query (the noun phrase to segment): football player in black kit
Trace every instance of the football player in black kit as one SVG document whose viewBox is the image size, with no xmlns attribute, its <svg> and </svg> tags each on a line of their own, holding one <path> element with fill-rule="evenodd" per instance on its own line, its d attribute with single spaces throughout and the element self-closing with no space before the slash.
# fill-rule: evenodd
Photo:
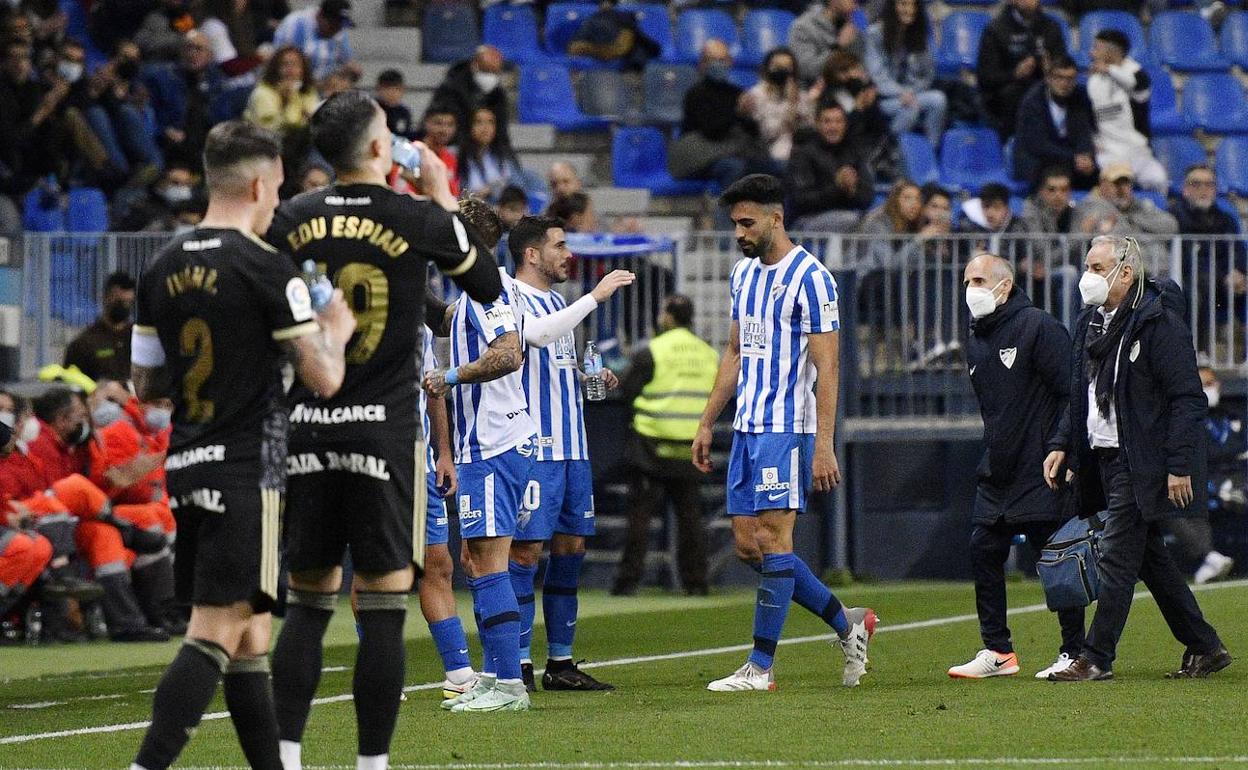
<svg viewBox="0 0 1248 770">
<path fill-rule="evenodd" d="M 257 237 L 269 227 L 283 178 L 280 139 L 272 132 L 238 120 L 216 125 L 207 136 L 203 159 L 210 203 L 202 225 L 166 246 L 146 267 L 140 279 L 132 348 L 133 378 L 140 400 L 169 395 L 174 399 L 173 433 L 166 463 L 169 493 L 178 523 L 176 562 L 178 593 L 193 606 L 185 641 L 155 690 L 152 722 L 131 770 L 166 770 L 184 747 L 223 677 L 225 699 L 250 767 L 280 770 L 277 727 L 267 663 L 271 609 L 277 592 L 279 515 L 286 468 L 287 419 L 283 402 L 281 364 L 284 356 L 308 390 L 330 397 L 342 386 L 345 350 L 356 323 L 339 292 L 317 313 L 308 289 L 293 266 Z"/>
<path fill-rule="evenodd" d="M 286 506 L 287 560 L 291 575 L 287 615 L 273 655 L 274 688 L 285 770 L 301 769 L 301 740 L 321 671 L 321 644 L 341 587 L 343 554 L 350 549 L 358 601 L 359 644 L 352 682 L 358 729 L 357 768 L 385 770 L 404 680 L 403 624 L 416 560 L 423 560 L 425 516 L 424 446 L 418 404 L 428 265 L 432 262 L 476 300 L 496 300 L 502 284 L 491 252 L 459 218 L 444 164 L 423 145 L 416 145 L 421 157 L 420 177 L 427 199 L 394 193 L 385 183 L 392 166 L 391 136 L 381 107 L 363 92 L 349 91 L 330 97 L 311 118 L 312 143 L 336 171 L 335 185 L 296 197 L 280 207 L 266 239 L 301 264 L 310 259 L 342 290 L 359 324 L 347 351 L 347 372 L 340 392 L 323 402 L 314 400 L 308 388 L 298 386 L 292 395 L 289 499 Z"/>
</svg>

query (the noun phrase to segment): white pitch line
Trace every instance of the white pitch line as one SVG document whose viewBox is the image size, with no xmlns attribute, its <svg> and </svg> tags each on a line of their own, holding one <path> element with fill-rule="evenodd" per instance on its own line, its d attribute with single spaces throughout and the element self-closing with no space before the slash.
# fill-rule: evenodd
<svg viewBox="0 0 1248 770">
<path fill-rule="evenodd" d="M 583 663 L 582 668 L 597 668 L 665 661 L 746 651 L 753 649 L 752 644 L 736 645 Z M 82 735 L 108 733 L 144 729 L 150 726 L 150 721 L 79 728 L 23 735 L 0 737 L 0 746 Z M 879 627 L 875 633 L 898 632 L 950 625 L 978 619 L 976 614 L 962 614 Z M 1190 587 L 1196 592 L 1248 586 L 1248 580 L 1238 580 Z M 521 764 L 517 765 L 479 765 L 480 770 L 505 770 L 550 767 L 559 770 L 563 765 Z M 788 645 L 830 640 L 835 634 L 823 634 L 781 640 L 779 644 Z M 312 705 L 323 705 L 353 701 L 353 694 L 346 694 L 317 698 L 312 701 Z M 1009 610 L 1008 615 L 1019 615 L 1048 610 L 1045 604 L 1033 604 Z M 404 692 L 432 690 L 442 687 L 440 681 L 403 687 Z M 473 770 L 477 766 L 465 765 L 394 766 L 416 769 L 440 768 Z M 203 722 L 229 718 L 227 711 L 206 713 L 203 717 Z M 571 764 L 566 768 L 611 768 L 611 764 Z M 1134 593 L 1135 600 L 1151 597 L 1147 590 Z M 647 767 L 647 765 L 625 764 L 618 767 Z M 724 764 L 714 764 L 709 767 L 731 767 Z M 660 767 L 676 766 L 669 763 L 656 765 Z"/>
</svg>

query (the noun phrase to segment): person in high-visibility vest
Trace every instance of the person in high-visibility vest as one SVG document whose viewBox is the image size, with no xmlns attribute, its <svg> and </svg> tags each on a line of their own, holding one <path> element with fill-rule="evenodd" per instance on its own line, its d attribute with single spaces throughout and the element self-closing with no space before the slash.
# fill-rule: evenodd
<svg viewBox="0 0 1248 770">
<path fill-rule="evenodd" d="M 691 464 L 691 443 L 715 381 L 719 358 L 717 352 L 690 330 L 694 311 L 691 299 L 675 293 L 666 298 L 658 321 L 660 333 L 634 355 L 632 365 L 622 381 L 621 392 L 632 401 L 634 416 L 626 457 L 634 472 L 633 503 L 627 540 L 612 593 L 616 595 L 632 595 L 643 576 L 651 518 L 663 511 L 669 499 L 674 503 L 677 526 L 679 572 L 683 589 L 690 595 L 706 595 L 707 587 L 703 512 L 699 492 L 699 473 Z"/>
</svg>

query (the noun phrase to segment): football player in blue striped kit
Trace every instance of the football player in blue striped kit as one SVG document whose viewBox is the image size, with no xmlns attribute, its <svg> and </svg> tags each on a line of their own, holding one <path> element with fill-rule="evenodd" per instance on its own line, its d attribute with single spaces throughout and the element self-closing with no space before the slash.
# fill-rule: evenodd
<svg viewBox="0 0 1248 770">
<path fill-rule="evenodd" d="M 734 183 L 721 195 L 720 204 L 727 207 L 743 257 L 731 273 L 731 331 L 713 391 L 705 409 L 692 448 L 694 465 L 709 473 L 713 425 L 730 399 L 736 398 L 733 440 L 728 471 L 727 505 L 738 555 L 761 573 L 753 630 L 754 647 L 745 664 L 732 674 L 708 684 L 709 691 L 730 692 L 776 689 L 772 663 L 792 599 L 823 619 L 835 630 L 845 657 L 842 684 L 856 687 L 866 670 L 868 642 L 875 626 L 875 613 L 867 608 L 845 609 L 793 551 L 793 531 L 797 514 L 805 510 L 809 490 L 831 491 L 842 478 L 833 449 L 838 390 L 838 294 L 833 276 L 818 260 L 788 238 L 783 222 L 784 189 L 778 178 L 756 173 Z"/>
<path fill-rule="evenodd" d="M 569 306 L 553 286 L 568 280 L 571 257 L 561 219 L 546 217 L 525 217 L 511 230 L 508 247 L 516 266 L 516 286 L 525 305 L 524 339 L 527 357 L 522 380 L 530 414 L 538 430 L 535 475 L 526 488 L 524 508 L 512 547 L 509 569 L 521 612 L 521 662 L 527 687 L 534 689 L 530 642 L 535 613 L 534 580 L 545 542 L 552 544 L 541 593 L 549 655 L 542 682 L 544 690 L 614 690 L 581 670 L 573 663 L 573 647 L 578 611 L 577 590 L 587 537 L 595 533 L 593 482 L 589 461 L 574 328 L 618 289 L 633 283 L 633 273 L 619 269 L 605 276 L 592 291 Z M 613 373 L 606 372 L 608 389 L 619 384 Z"/>
</svg>

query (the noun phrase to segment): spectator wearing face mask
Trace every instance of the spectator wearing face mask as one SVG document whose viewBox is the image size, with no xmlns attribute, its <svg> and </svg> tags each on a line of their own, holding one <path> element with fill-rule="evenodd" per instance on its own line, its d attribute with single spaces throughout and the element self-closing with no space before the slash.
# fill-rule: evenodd
<svg viewBox="0 0 1248 770">
<path fill-rule="evenodd" d="M 826 2 L 813 4 L 790 26 L 788 43 L 795 56 L 800 79 L 805 85 L 813 84 L 820 76 L 828 56 L 835 51 L 847 51 L 861 58 L 864 53 L 864 36 L 867 26 L 867 18 L 855 0 L 826 0 Z"/>
<path fill-rule="evenodd" d="M 189 10 L 187 0 L 162 0 L 146 15 L 133 37 L 142 51 L 144 60 L 170 62 L 175 61 L 180 55 L 184 37 L 195 28 L 195 21 Z"/>
<path fill-rule="evenodd" d="M 112 226 L 113 231 L 128 232 L 169 232 L 175 230 L 179 211 L 193 202 L 197 195 L 196 179 L 189 165 L 178 160 L 167 165 L 159 179 L 145 191 L 121 191 L 114 202 Z"/>
<path fill-rule="evenodd" d="M 472 112 L 479 105 L 487 107 L 494 114 L 498 132 L 502 140 L 508 142 L 508 125 L 511 113 L 507 91 L 502 87 L 503 57 L 496 47 L 484 45 L 477 48 L 472 58 L 459 62 L 451 67 L 443 81 L 434 92 L 432 103 L 446 104 L 455 111 L 457 128 L 456 143 L 464 142 L 470 132 Z"/>
<path fill-rule="evenodd" d="M 849 135 L 861 150 L 876 180 L 885 182 L 894 180 L 902 174 L 900 153 L 898 141 L 891 129 L 891 122 L 882 109 L 879 90 L 871 80 L 860 57 L 846 50 L 836 50 L 828 58 L 821 78 L 811 90 L 820 105 L 833 101 L 843 109 L 847 117 Z"/>
<path fill-rule="evenodd" d="M 65 352 L 64 366 L 76 366 L 91 379 L 129 380 L 130 367 L 130 341 L 133 322 L 132 318 L 135 299 L 135 279 L 127 273 L 117 271 L 106 279 L 102 300 L 102 313 L 96 321 L 71 341 Z"/>
<path fill-rule="evenodd" d="M 786 163 L 791 155 L 796 132 L 813 129 L 815 100 L 813 92 L 799 88 L 796 73 L 796 61 L 789 48 L 781 47 L 769 51 L 761 65 L 759 82 L 744 93 L 743 110 L 757 125 L 761 139 L 771 158 L 779 163 Z"/>
<path fill-rule="evenodd" d="M 82 86 L 71 90 L 70 102 L 81 109 L 92 130 L 105 149 L 109 162 L 119 175 L 130 180 L 130 185 L 141 187 L 149 183 L 163 167 L 163 157 L 155 136 L 147 127 L 154 124 L 154 113 L 135 92 L 134 85 L 138 77 L 141 54 L 136 44 L 122 40 L 113 59 L 87 78 L 82 78 L 78 63 L 67 63 L 68 70 Z"/>
</svg>

